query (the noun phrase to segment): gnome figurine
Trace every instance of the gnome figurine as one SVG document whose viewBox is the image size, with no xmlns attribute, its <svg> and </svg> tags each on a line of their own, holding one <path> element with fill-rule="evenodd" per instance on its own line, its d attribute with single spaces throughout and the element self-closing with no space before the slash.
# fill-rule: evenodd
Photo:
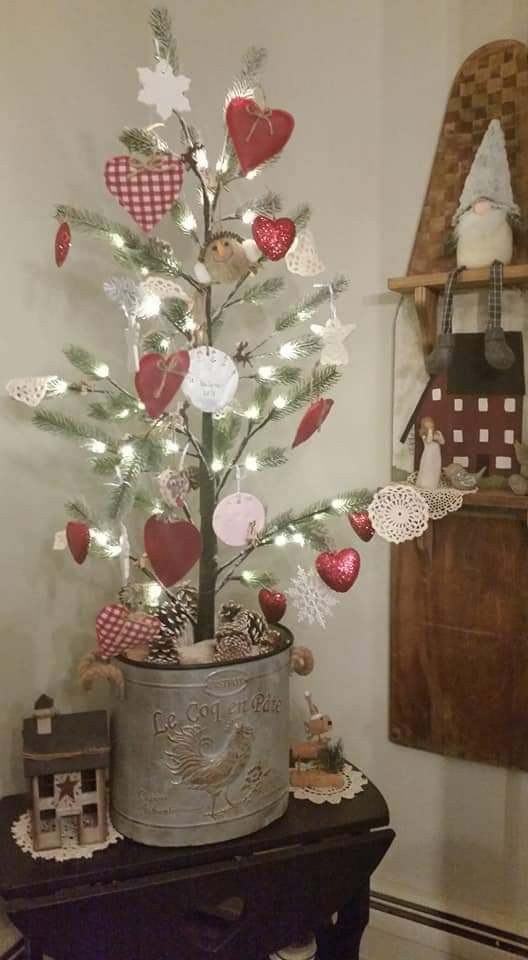
<svg viewBox="0 0 528 960">
<path fill-rule="evenodd" d="M 207 285 L 213 283 L 234 283 L 243 277 L 247 273 L 256 271 L 256 264 L 261 254 L 254 240 L 250 239 L 243 240 L 240 236 L 229 231 L 221 231 L 214 234 L 204 246 L 200 252 L 199 258 L 194 269 L 195 275 L 199 282 Z"/>
</svg>

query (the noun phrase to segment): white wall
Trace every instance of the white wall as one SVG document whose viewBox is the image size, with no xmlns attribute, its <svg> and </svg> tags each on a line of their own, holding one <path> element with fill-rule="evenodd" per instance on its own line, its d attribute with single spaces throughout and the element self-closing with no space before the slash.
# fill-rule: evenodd
<svg viewBox="0 0 528 960">
<path fill-rule="evenodd" d="M 352 284 L 339 310 L 343 321 L 354 320 L 359 326 L 351 342 L 351 363 L 335 394 L 337 405 L 318 438 L 300 448 L 292 466 L 263 480 L 270 510 L 283 505 L 286 488 L 299 504 L 346 486 L 382 484 L 390 473 L 392 322 L 395 304 L 385 292 L 387 276 L 405 272 L 449 87 L 460 61 L 479 44 L 508 35 L 527 40 L 528 6 L 525 0 L 294 0 L 264 4 L 255 0 L 172 2 L 185 72 L 193 78 L 190 99 L 213 153 L 220 143 L 222 95 L 246 45 L 265 44 L 271 51 L 266 86 L 269 102 L 292 110 L 298 125 L 283 160 L 253 186 L 279 188 L 290 205 L 309 198 L 315 209 L 313 227 L 329 270 L 347 272 Z M 132 0 L 20 4 L 13 0 L 4 3 L 0 58 L 1 90 L 6 103 L 3 144 L 3 349 L 0 359 L 2 383 L 14 375 L 68 371 L 60 346 L 72 339 L 111 355 L 122 342 L 118 319 L 101 294 L 101 283 L 114 269 L 95 241 L 76 235 L 70 259 L 59 273 L 52 262 L 54 202 L 70 202 L 118 215 L 100 177 L 104 161 L 118 148 L 117 135 L 124 124 L 154 122 L 154 116 L 136 102 L 136 66 L 149 62 L 150 49 L 145 25 L 148 3 Z M 298 631 L 320 656 L 312 687 L 320 706 L 332 711 L 350 757 L 366 769 L 388 798 L 398 839 L 375 881 L 383 890 L 404 885 L 418 897 L 439 897 L 523 916 L 526 909 L 526 779 L 523 775 L 399 748 L 387 743 L 388 641 L 388 550 L 380 540 L 362 547 L 363 567 L 359 583 L 343 602 L 330 629 Z M 113 595 L 104 571 L 91 563 L 80 569 L 50 548 L 53 533 L 63 525 L 62 501 L 91 488 L 79 454 L 65 443 L 32 430 L 25 411 L 1 400 L 3 449 L 2 653 L 0 691 L 4 722 L 0 731 L 0 794 L 21 786 L 18 728 L 35 695 L 47 688 L 64 707 L 84 702 L 75 687 L 72 663 L 93 641 L 93 617 L 99 606 Z M 285 580 L 298 558 L 293 552 L 280 558 Z M 251 335 L 258 335 L 265 319 L 256 311 L 249 318 Z M 353 541 L 344 521 L 336 530 L 343 545 Z M 288 281 L 292 298 L 309 284 Z"/>
</svg>

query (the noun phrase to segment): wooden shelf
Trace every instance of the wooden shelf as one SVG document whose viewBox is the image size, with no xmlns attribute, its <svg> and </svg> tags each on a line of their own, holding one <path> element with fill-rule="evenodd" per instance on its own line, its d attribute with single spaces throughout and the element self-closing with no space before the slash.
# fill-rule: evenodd
<svg viewBox="0 0 528 960">
<path fill-rule="evenodd" d="M 449 273 L 428 273 L 388 279 L 388 288 L 393 292 L 401 294 L 414 293 L 415 304 L 420 323 L 424 353 L 426 356 L 431 350 L 435 341 L 438 294 L 444 290 Z M 488 287 L 489 279 L 489 267 L 463 271 L 457 278 L 456 288 L 459 292 Z M 503 286 L 528 286 L 528 264 L 517 264 L 504 267 Z"/>
<path fill-rule="evenodd" d="M 464 499 L 464 506 L 476 506 L 493 507 L 498 509 L 519 510 L 528 511 L 528 496 L 524 496 L 516 495 L 508 490 L 503 490 L 483 489 L 473 494 L 468 494 Z"/>
</svg>

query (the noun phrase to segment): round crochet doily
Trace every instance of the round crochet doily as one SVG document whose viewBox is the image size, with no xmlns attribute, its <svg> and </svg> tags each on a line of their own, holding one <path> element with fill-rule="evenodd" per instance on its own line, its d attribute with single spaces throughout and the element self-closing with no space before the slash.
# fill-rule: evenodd
<svg viewBox="0 0 528 960">
<path fill-rule="evenodd" d="M 455 512 L 462 507 L 464 499 L 464 493 L 451 486 L 442 478 L 438 488 L 434 490 L 420 487 L 416 488 L 427 503 L 430 518 L 434 520 L 441 519 L 451 512 Z M 409 484 L 416 485 L 417 471 L 408 476 L 407 481 Z"/>
<path fill-rule="evenodd" d="M 333 787 L 299 787 L 290 785 L 290 793 L 292 793 L 295 799 L 305 799 L 317 804 L 321 804 L 327 802 L 331 804 L 339 804 L 342 799 L 351 799 L 361 792 L 368 784 L 368 780 L 362 772 L 356 770 L 346 761 L 343 771 L 345 783 L 343 788 Z"/>
<path fill-rule="evenodd" d="M 31 855 L 32 859 L 40 859 L 53 860 L 60 862 L 72 859 L 90 859 L 96 851 L 104 850 L 110 845 L 122 839 L 122 835 L 114 828 L 108 817 L 107 823 L 108 828 L 107 839 L 103 842 L 83 845 L 79 845 L 78 841 L 77 830 L 71 821 L 64 823 L 62 833 L 62 844 L 60 848 L 45 850 L 35 850 L 33 844 L 31 820 L 30 812 L 25 812 L 14 821 L 11 827 L 11 833 L 14 840 L 22 851 Z"/>
<path fill-rule="evenodd" d="M 426 500 L 416 488 L 410 484 L 400 483 L 393 483 L 383 488 L 376 493 L 368 509 L 369 516 L 376 533 L 389 542 L 398 543 L 417 538 L 423 534 L 427 528 L 429 520 L 429 510 Z"/>
</svg>

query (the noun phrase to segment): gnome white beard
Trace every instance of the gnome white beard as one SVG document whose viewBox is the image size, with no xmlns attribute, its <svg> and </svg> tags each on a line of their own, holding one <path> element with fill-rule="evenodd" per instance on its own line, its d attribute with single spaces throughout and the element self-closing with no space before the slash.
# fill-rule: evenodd
<svg viewBox="0 0 528 960">
<path fill-rule="evenodd" d="M 457 254 L 457 265 L 469 268 L 475 268 L 489 266 L 494 260 L 498 260 L 505 264 L 509 264 L 512 258 L 513 246 L 512 231 L 507 218 L 507 211 L 503 208 L 492 208 L 488 212 L 480 214 L 476 213 L 471 209 L 462 215 L 456 226 Z"/>
</svg>

